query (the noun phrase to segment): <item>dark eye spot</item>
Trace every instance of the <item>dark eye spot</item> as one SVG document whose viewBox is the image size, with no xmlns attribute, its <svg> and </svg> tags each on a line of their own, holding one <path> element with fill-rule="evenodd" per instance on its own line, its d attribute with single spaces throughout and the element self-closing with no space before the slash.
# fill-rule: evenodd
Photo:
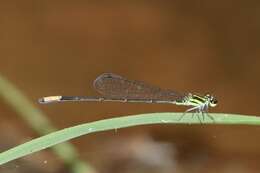
<svg viewBox="0 0 260 173">
<path fill-rule="evenodd" d="M 211 101 L 213 104 L 217 104 L 218 101 L 216 99 L 212 99 Z"/>
</svg>

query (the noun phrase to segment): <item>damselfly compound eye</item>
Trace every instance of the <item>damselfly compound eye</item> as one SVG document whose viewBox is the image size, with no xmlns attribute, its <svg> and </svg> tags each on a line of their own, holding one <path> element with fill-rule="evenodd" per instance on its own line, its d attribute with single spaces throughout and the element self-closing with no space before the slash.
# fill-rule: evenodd
<svg viewBox="0 0 260 173">
<path fill-rule="evenodd" d="M 217 99 L 212 96 L 211 95 L 210 101 L 210 105 L 211 107 L 215 107 L 216 106 L 218 102 Z"/>
</svg>

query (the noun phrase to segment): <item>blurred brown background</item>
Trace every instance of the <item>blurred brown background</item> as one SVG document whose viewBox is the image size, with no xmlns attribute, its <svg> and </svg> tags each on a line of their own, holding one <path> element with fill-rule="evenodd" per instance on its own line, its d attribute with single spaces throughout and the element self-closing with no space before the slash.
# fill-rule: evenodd
<svg viewBox="0 0 260 173">
<path fill-rule="evenodd" d="M 50 95 L 96 95 L 91 85 L 95 77 L 104 72 L 112 72 L 126 77 L 130 79 L 141 80 L 154 85 L 179 91 L 187 91 L 200 93 L 211 92 L 219 99 L 219 105 L 210 112 L 217 112 L 238 113 L 252 115 L 259 115 L 260 80 L 258 75 L 260 71 L 259 47 L 260 41 L 260 6 L 259 1 L 202 1 L 180 0 L 166 1 L 25 1 L 12 0 L 0 2 L 0 47 L 0 72 L 24 92 L 39 108 L 45 112 L 56 126 L 60 129 L 82 123 L 119 116 L 150 112 L 161 112 L 182 111 L 186 110 L 172 105 L 106 103 L 74 103 L 39 105 L 36 100 L 40 97 Z M 76 146 L 80 153 L 80 158 L 92 164 L 99 172 L 106 173 L 161 172 L 165 173 L 176 172 L 195 172 L 230 173 L 259 172 L 260 166 L 260 127 L 245 126 L 197 125 L 192 126 L 184 125 L 154 125 L 93 134 L 70 141 Z M 38 136 L 16 114 L 8 105 L 1 101 L 0 109 L 2 141 L 10 141 L 11 144 L 0 149 L 3 150 Z M 0 172 L 20 172 L 27 171 L 56 173 L 57 172 L 67 172 L 59 159 L 52 155 L 50 149 L 27 157 L 25 161 L 8 163 L 1 168 Z"/>
</svg>

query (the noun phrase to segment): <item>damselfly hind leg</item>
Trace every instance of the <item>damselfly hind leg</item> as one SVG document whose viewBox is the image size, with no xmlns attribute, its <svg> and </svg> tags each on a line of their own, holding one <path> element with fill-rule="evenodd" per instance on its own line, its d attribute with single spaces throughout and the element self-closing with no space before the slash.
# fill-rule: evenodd
<svg viewBox="0 0 260 173">
<path fill-rule="evenodd" d="M 194 107 L 190 108 L 183 113 L 178 120 L 179 121 L 184 117 L 187 112 L 190 112 L 194 110 L 198 110 L 199 107 L 195 106 L 197 107 Z M 192 115 L 192 119 L 193 117 L 196 112 L 193 112 Z M 199 117 L 200 123 L 201 121 Z"/>
<path fill-rule="evenodd" d="M 178 120 L 178 121 L 182 121 L 181 120 L 185 115 L 187 111 L 185 111 L 180 117 Z"/>
</svg>

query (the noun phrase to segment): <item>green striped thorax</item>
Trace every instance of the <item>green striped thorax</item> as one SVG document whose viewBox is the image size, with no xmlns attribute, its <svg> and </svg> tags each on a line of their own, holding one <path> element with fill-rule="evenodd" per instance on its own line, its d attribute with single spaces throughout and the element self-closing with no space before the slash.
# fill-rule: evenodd
<svg viewBox="0 0 260 173">
<path fill-rule="evenodd" d="M 177 105 L 191 106 L 195 108 L 200 111 L 207 111 L 208 107 L 215 107 L 217 104 L 217 99 L 213 96 L 209 94 L 205 94 L 204 96 L 189 93 L 188 95 L 183 98 L 183 99 L 176 102 Z M 194 110 L 196 109 L 191 109 Z"/>
</svg>

